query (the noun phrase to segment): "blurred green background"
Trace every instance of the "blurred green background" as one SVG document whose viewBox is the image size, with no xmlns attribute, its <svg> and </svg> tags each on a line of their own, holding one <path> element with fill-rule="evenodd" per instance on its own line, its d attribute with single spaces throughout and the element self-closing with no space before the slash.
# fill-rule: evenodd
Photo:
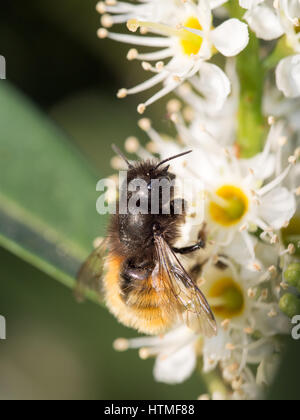
<svg viewBox="0 0 300 420">
<path fill-rule="evenodd" d="M 104 308 L 90 301 L 80 306 L 75 300 L 71 290 L 60 283 L 70 286 L 82 259 L 91 251 L 93 239 L 104 233 L 106 220 L 96 214 L 95 203 L 98 196 L 95 189 L 97 180 L 113 173 L 110 164 L 112 142 L 121 145 L 128 135 L 141 135 L 136 126 L 136 105 L 144 99 L 136 97 L 120 101 L 114 97 L 119 87 L 134 85 L 145 76 L 136 63 L 125 62 L 127 48 L 109 41 L 99 41 L 95 35 L 99 24 L 99 17 L 95 10 L 96 0 L 31 0 L 25 1 L 11 0 L 1 5 L 0 26 L 0 52 L 7 60 L 7 81 L 0 81 L 0 246 L 0 314 L 7 318 L 7 341 L 0 341 L 0 399 L 196 399 L 205 389 L 197 372 L 191 379 L 178 387 L 155 383 L 152 377 L 153 360 L 141 361 L 135 351 L 119 354 L 112 349 L 114 338 L 136 336 L 135 332 L 122 327 Z M 270 398 L 296 399 L 300 397 L 299 384 L 299 343 L 291 342 Z M 169 130 L 169 123 L 164 115 L 164 101 L 150 110 L 149 116 L 155 117 L 157 126 Z"/>
</svg>

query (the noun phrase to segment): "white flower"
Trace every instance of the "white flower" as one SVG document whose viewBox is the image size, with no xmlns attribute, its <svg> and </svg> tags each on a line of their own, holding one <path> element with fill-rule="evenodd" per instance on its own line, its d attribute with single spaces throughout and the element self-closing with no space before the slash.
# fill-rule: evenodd
<svg viewBox="0 0 300 420">
<path fill-rule="evenodd" d="M 101 3 L 97 10 L 105 14 L 101 21 L 107 28 L 116 23 L 128 22 L 128 28 L 135 33 L 139 28 L 144 35 L 129 35 L 113 33 L 103 28 L 99 30 L 99 36 L 103 38 L 108 37 L 115 40 L 135 45 L 157 48 L 159 50 L 148 53 L 140 53 L 135 48 L 130 50 L 128 54 L 129 59 L 137 59 L 143 61 L 143 68 L 155 74 L 151 79 L 131 89 L 121 89 L 118 94 L 119 97 L 124 97 L 130 94 L 135 94 L 151 88 L 163 82 L 163 88 L 143 104 L 139 104 L 138 111 L 142 114 L 148 106 L 172 91 L 186 80 L 191 80 L 198 72 L 202 73 L 218 93 L 219 96 L 227 96 L 229 92 L 229 82 L 222 70 L 211 64 L 204 62 L 210 59 L 217 51 L 227 57 L 235 56 L 245 48 L 249 40 L 247 25 L 236 19 L 228 19 L 216 28 L 213 27 L 212 9 L 221 5 L 226 1 L 213 1 L 203 0 L 195 2 L 191 1 L 168 0 L 164 1 L 150 0 L 135 5 L 118 1 L 109 6 Z M 217 104 L 220 108 L 225 99 L 220 99 Z M 203 84 L 201 81 L 198 87 L 202 93 Z M 149 32 L 153 32 L 156 36 L 147 36 Z M 169 58 L 168 64 L 163 62 Z M 156 62 L 153 66 L 148 62 Z M 196 89 L 198 83 L 195 78 Z"/>
<path fill-rule="evenodd" d="M 255 247 L 251 233 L 258 227 L 264 231 L 264 235 L 273 243 L 277 242 L 276 231 L 280 229 L 291 219 L 295 212 L 296 206 L 294 194 L 284 187 L 280 186 L 292 167 L 292 162 L 271 181 L 264 183 L 270 176 L 274 175 L 276 158 L 271 151 L 272 144 L 276 143 L 278 151 L 280 141 L 282 137 L 282 125 L 275 125 L 271 128 L 264 152 L 251 159 L 237 159 L 229 148 L 225 151 L 210 139 L 210 143 L 202 137 L 199 129 L 199 138 L 194 131 L 191 135 L 186 131 L 181 130 L 182 135 L 190 136 L 184 140 L 193 147 L 193 153 L 188 160 L 185 166 L 185 177 L 191 176 L 195 185 L 199 185 L 204 190 L 206 195 L 204 219 L 206 223 L 210 238 L 215 242 L 217 247 L 228 247 L 235 242 L 235 257 L 238 261 L 241 255 L 238 249 L 244 253 L 245 247 L 248 251 L 248 262 L 253 268 L 260 266 L 256 264 Z M 180 163 L 176 162 L 176 173 L 180 174 Z M 191 229 L 195 230 L 195 222 L 191 220 Z"/>
<path fill-rule="evenodd" d="M 121 351 L 126 350 L 130 348 L 139 350 L 140 358 L 145 359 L 151 357 L 156 357 L 154 368 L 154 377 L 157 381 L 172 384 L 181 383 L 190 377 L 196 366 L 196 343 L 199 338 L 193 331 L 184 325 L 180 325 L 163 336 L 153 337 L 145 337 L 128 340 L 124 339 L 119 339 L 115 341 L 114 346 L 116 350 Z"/>
<path fill-rule="evenodd" d="M 202 289 L 206 295 L 213 309 L 219 324 L 219 332 L 217 337 L 205 340 L 203 345 L 204 371 L 210 371 L 220 365 L 224 380 L 230 384 L 235 392 L 232 396 L 233 399 L 256 399 L 262 397 L 264 383 L 261 379 L 264 366 L 268 366 L 268 376 L 269 382 L 274 375 L 278 366 L 267 363 L 278 352 L 277 334 L 287 334 L 289 330 L 288 320 L 280 313 L 277 302 L 277 298 L 273 284 L 274 280 L 270 272 L 257 276 L 242 269 L 239 273 L 228 259 L 221 257 L 220 261 L 227 264 L 227 268 L 219 269 L 210 265 L 204 267 L 202 278 L 204 285 Z M 257 366 L 257 380 L 249 369 L 249 365 Z"/>
<path fill-rule="evenodd" d="M 300 53 L 300 30 L 299 32 L 300 26 L 300 3 L 296 0 L 279 0 L 277 12 L 279 17 L 286 36 L 287 47 L 288 45 L 296 53 Z"/>
<path fill-rule="evenodd" d="M 132 89 L 121 89 L 117 96 L 121 98 L 159 86 L 158 91 L 137 108 L 141 114 L 153 103 L 173 91 L 180 99 L 172 99 L 167 106 L 167 114 L 177 133 L 174 137 L 156 132 L 149 119 L 141 119 L 138 126 L 149 135 L 150 142 L 144 148 L 136 138 L 129 138 L 124 146 L 128 153 L 134 153 L 141 159 L 153 159 L 158 156 L 163 160 L 185 151 L 194 152 L 180 159 L 170 161 L 170 172 L 176 175 L 175 197 L 183 197 L 188 206 L 176 246 L 183 247 L 196 243 L 201 235 L 206 236 L 206 247 L 186 257 L 178 257 L 206 298 L 215 316 L 219 332 L 214 338 L 208 338 L 179 321 L 173 329 L 160 336 L 115 340 L 115 350 L 138 349 L 141 359 L 154 358 L 154 377 L 157 381 L 170 384 L 182 383 L 193 373 L 200 358 L 205 376 L 223 382 L 217 392 L 208 385 L 211 399 L 262 399 L 267 386 L 271 384 L 277 369 L 281 347 L 279 336 L 290 332 L 290 320 L 280 311 L 279 302 L 289 285 L 284 281 L 283 272 L 292 261 L 295 247 L 285 230 L 296 213 L 296 196 L 300 195 L 300 166 L 297 162 L 300 156 L 300 148 L 294 150 L 296 141 L 300 136 L 300 0 L 239 0 L 246 24 L 235 18 L 229 18 L 225 6 L 226 0 L 106 0 L 97 4 L 97 9 L 102 15 L 99 37 L 133 45 L 126 57 L 130 60 L 140 60 L 144 70 L 152 73 L 152 77 Z M 263 97 L 265 115 L 275 115 L 267 119 L 271 127 L 262 151 L 249 159 L 241 158 L 238 140 L 243 141 L 241 132 L 250 130 L 260 109 L 259 102 L 246 88 L 252 89 L 251 77 L 242 72 L 241 60 L 234 59 L 249 43 L 248 25 L 258 38 L 267 41 L 279 40 L 277 49 L 274 43 L 257 43 L 264 68 L 269 69 L 276 61 L 276 87 L 269 88 L 275 78 L 268 78 Z M 130 33 L 117 33 L 111 30 L 114 24 L 126 24 Z M 249 48 L 250 67 L 255 52 Z M 139 47 L 152 48 L 145 51 Z M 224 57 L 213 57 L 218 53 Z M 262 71 L 261 83 L 265 75 Z"/>
<path fill-rule="evenodd" d="M 187 379 L 195 369 L 198 355 L 203 358 L 203 370 L 205 374 L 220 366 L 224 380 L 232 387 L 235 394 L 222 395 L 222 398 L 242 398 L 251 399 L 261 397 L 262 385 L 274 375 L 276 365 L 272 366 L 269 362 L 278 350 L 278 346 L 274 336 L 279 333 L 284 334 L 288 332 L 288 322 L 284 324 L 286 328 L 278 328 L 281 317 L 269 283 L 271 279 L 270 273 L 254 280 L 252 276 L 248 276 L 240 273 L 230 260 L 224 257 L 221 261 L 225 264 L 223 268 L 218 268 L 210 262 L 205 265 L 201 274 L 202 290 L 206 295 L 215 314 L 219 327 L 218 335 L 210 339 L 198 335 L 184 325 L 179 326 L 163 336 L 155 337 L 144 337 L 130 340 L 118 339 L 114 345 L 116 350 L 122 351 L 131 348 L 137 348 L 142 359 L 155 357 L 154 376 L 157 381 L 171 384 L 180 383 Z M 257 365 L 257 382 L 249 369 L 249 365 Z M 266 318 L 274 321 L 268 325 L 265 321 Z M 253 286 L 257 292 L 249 292 Z M 255 338 L 254 332 L 259 338 Z"/>
<path fill-rule="evenodd" d="M 226 57 L 232 57 L 240 53 L 247 45 L 249 41 L 249 36 L 248 31 L 246 25 L 237 19 L 233 18 L 224 22 L 215 29 L 211 29 L 207 24 L 201 29 L 194 28 L 187 25 L 185 25 L 185 29 L 192 33 L 199 36 L 199 37 L 203 37 L 203 43 L 207 42 L 206 46 L 208 49 L 207 53 L 207 57 L 203 57 L 209 59 L 212 55 L 212 50 L 214 46 L 220 53 Z"/>
<path fill-rule="evenodd" d="M 281 0 L 275 1 L 267 0 L 258 4 L 249 4 L 248 10 L 245 15 L 245 18 L 251 28 L 259 38 L 266 40 L 273 40 L 285 35 L 286 46 L 293 50 L 297 54 L 285 58 L 281 60 L 276 70 L 276 80 L 279 90 L 283 92 L 286 97 L 293 98 L 300 96 L 299 62 L 300 44 L 300 23 L 299 19 L 300 15 L 300 4 L 298 0 Z"/>
<path fill-rule="evenodd" d="M 230 82 L 226 74 L 217 66 L 213 64 L 202 61 L 199 74 L 190 80 L 191 86 L 187 84 L 177 89 L 178 95 L 185 99 L 187 103 L 191 102 L 197 112 L 204 112 L 204 113 L 212 116 L 221 111 L 226 101 L 231 90 Z M 201 92 L 201 96 L 197 93 L 197 92 Z M 193 86 L 195 90 L 192 89 Z"/>
<path fill-rule="evenodd" d="M 119 351 L 137 347 L 142 358 L 155 357 L 154 376 L 157 381 L 174 384 L 186 380 L 195 369 L 198 357 L 202 358 L 204 375 L 218 368 L 222 375 L 222 380 L 229 386 L 230 392 L 212 393 L 212 399 L 258 399 L 263 397 L 264 387 L 272 380 L 278 365 L 270 363 L 281 349 L 276 336 L 289 333 L 289 321 L 279 310 L 278 302 L 281 295 L 282 273 L 277 265 L 284 260 L 290 249 L 284 249 L 277 231 L 283 227 L 292 217 L 296 209 L 294 193 L 289 187 L 282 185 L 295 161 L 295 155 L 289 159 L 289 165 L 282 169 L 279 163 L 282 156 L 282 147 L 287 142 L 283 134 L 283 124 L 275 122 L 270 118 L 271 128 L 263 152 L 250 159 L 240 159 L 235 156 L 231 146 L 224 150 L 212 135 L 202 128 L 197 128 L 198 117 L 185 124 L 178 101 L 171 101 L 167 108 L 179 134 L 180 143 L 156 132 L 147 118 L 139 122 L 140 127 L 147 133 L 151 141 L 147 151 L 135 141 L 135 149 L 127 148 L 142 158 L 152 158 L 150 149 L 165 159 L 191 147 L 193 151 L 188 158 L 172 161 L 170 171 L 179 179 L 191 178 L 193 186 L 204 202 L 206 212 L 198 215 L 192 201 L 181 231 L 180 245 L 187 245 L 196 241 L 205 221 L 208 239 L 206 249 L 194 254 L 184 262 L 186 269 L 193 271 L 195 281 L 204 294 L 216 318 L 218 329 L 217 336 L 209 339 L 180 324 L 163 336 L 141 338 L 130 340 L 117 340 L 115 346 Z M 191 90 L 180 93 L 192 103 Z M 258 226 L 263 231 L 260 237 L 252 235 Z M 234 112 L 228 117 L 234 120 Z M 208 114 L 202 116 L 204 123 Z"/>
<path fill-rule="evenodd" d="M 286 58 L 281 60 L 276 70 L 276 82 L 279 90 L 283 92 L 285 96 L 289 98 L 293 98 L 300 97 L 300 54 L 290 56 Z"/>
<path fill-rule="evenodd" d="M 286 140 L 282 133 L 282 124 L 273 124 L 271 129 L 263 152 L 250 159 L 239 159 L 235 156 L 233 148 L 224 149 L 202 128 L 190 130 L 184 123 L 179 114 L 174 119 L 182 143 L 186 145 L 184 149 L 171 140 L 165 141 L 153 128 L 150 122 L 141 124 L 156 146 L 156 150 L 163 159 L 192 147 L 193 152 L 188 159 L 175 161 L 171 163 L 172 170 L 185 187 L 188 178 L 189 182 L 189 191 L 184 190 L 189 206 L 186 222 L 182 230 L 182 236 L 180 244 L 194 240 L 205 221 L 209 239 L 215 242 L 215 253 L 225 248 L 238 262 L 242 260 L 250 269 L 259 271 L 262 267 L 255 253 L 255 241 L 252 234 L 259 228 L 263 231 L 262 238 L 273 244 L 278 242 L 278 231 L 290 221 L 296 210 L 296 202 L 294 193 L 281 185 L 289 173 L 295 161 L 294 157 L 289 158 L 289 163 L 283 170 L 276 163 Z M 277 150 L 276 156 L 271 150 L 274 144 Z M 245 260 L 245 248 L 249 257 Z"/>
<path fill-rule="evenodd" d="M 296 144 L 300 145 L 300 99 L 298 98 L 293 99 L 287 98 L 283 98 L 279 90 L 272 86 L 272 87 L 268 85 L 264 92 L 263 101 L 264 115 L 273 115 L 276 119 L 284 121 L 286 127 L 286 131 L 290 133 L 294 138 L 298 138 Z M 289 155 L 292 151 L 292 143 L 287 147 Z"/>
<path fill-rule="evenodd" d="M 172 354 L 160 354 L 157 358 L 155 362 L 154 369 L 154 378 L 159 382 L 167 383 L 172 384 L 176 384 L 181 383 L 188 379 L 196 368 L 197 361 L 197 357 L 194 346 L 194 343 L 185 346 L 176 351 Z"/>
<path fill-rule="evenodd" d="M 235 68 L 235 59 L 228 59 L 225 68 L 226 74 L 231 81 L 231 93 L 228 98 L 226 91 L 229 87 L 226 90 L 226 81 L 220 72 L 218 80 L 211 79 L 210 83 L 200 75 L 199 79 L 199 83 L 205 92 L 205 96 L 200 96 L 188 85 L 184 85 L 175 92 L 191 107 L 191 109 L 195 111 L 191 113 L 191 123 L 189 130 L 192 136 L 199 139 L 203 137 L 203 142 L 211 142 L 212 137 L 218 143 L 223 146 L 227 145 L 231 145 L 236 135 L 237 122 L 235 117 L 238 111 L 239 98 L 240 88 L 238 79 Z M 179 132 L 184 138 L 184 134 L 181 131 L 183 125 L 179 123 L 178 128 Z M 215 89 L 218 84 L 223 84 L 223 89 Z"/>
<path fill-rule="evenodd" d="M 283 12 L 285 17 L 289 20 L 292 24 L 297 26 L 299 24 L 300 10 L 300 4 L 299 0 L 279 0 L 279 6 Z"/>
<path fill-rule="evenodd" d="M 236 168 L 223 166 L 216 176 L 214 180 L 210 185 L 206 182 L 207 200 L 206 215 L 207 227 L 211 238 L 216 242 L 216 246 L 226 249 L 235 243 L 235 251 L 231 253 L 238 262 L 242 256 L 244 263 L 248 265 L 250 269 L 260 270 L 261 266 L 258 262 L 255 253 L 255 242 L 251 233 L 258 227 L 264 231 L 264 235 L 273 243 L 277 242 L 276 231 L 283 227 L 294 215 L 296 207 L 294 194 L 285 188 L 280 186 L 281 181 L 288 173 L 290 166 L 273 181 L 261 187 L 264 178 L 256 172 L 250 173 L 246 178 L 236 164 Z M 245 247 L 248 252 L 248 259 L 244 257 Z M 249 170 L 254 169 L 248 166 Z"/>
<path fill-rule="evenodd" d="M 245 15 L 245 18 L 251 28 L 259 38 L 266 40 L 271 40 L 276 39 L 280 37 L 284 34 L 284 30 L 280 19 L 276 11 L 273 7 L 268 4 L 263 3 L 251 8 Z"/>
</svg>

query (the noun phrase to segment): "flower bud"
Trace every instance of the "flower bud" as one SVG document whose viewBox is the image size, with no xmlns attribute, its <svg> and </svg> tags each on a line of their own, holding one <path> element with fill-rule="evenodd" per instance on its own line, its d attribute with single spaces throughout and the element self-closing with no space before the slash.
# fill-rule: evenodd
<svg viewBox="0 0 300 420">
<path fill-rule="evenodd" d="M 300 291 L 300 263 L 294 263 L 290 264 L 284 274 L 285 279 L 289 285 L 296 288 Z"/>
<path fill-rule="evenodd" d="M 288 293 L 284 295 L 283 295 L 281 299 L 280 298 L 279 306 L 282 312 L 286 314 L 288 317 L 292 318 L 296 315 L 300 314 L 300 299 L 295 295 Z"/>
</svg>

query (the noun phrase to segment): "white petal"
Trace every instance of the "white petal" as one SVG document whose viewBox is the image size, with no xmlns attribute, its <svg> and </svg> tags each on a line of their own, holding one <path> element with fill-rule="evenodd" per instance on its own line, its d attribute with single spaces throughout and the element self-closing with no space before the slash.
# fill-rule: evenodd
<svg viewBox="0 0 300 420">
<path fill-rule="evenodd" d="M 217 49 L 225 56 L 230 57 L 234 56 L 240 53 L 247 45 L 249 41 L 249 37 L 248 28 L 246 24 L 237 19 L 232 18 L 226 21 L 222 24 L 212 31 L 212 41 Z"/>
<path fill-rule="evenodd" d="M 257 374 L 256 381 L 258 385 L 262 385 L 263 386 L 267 385 L 270 386 L 273 382 L 274 377 L 278 368 L 280 364 L 280 356 L 277 354 L 271 354 L 262 360 L 257 370 Z"/>
<path fill-rule="evenodd" d="M 222 109 L 229 94 L 231 89 L 230 81 L 225 73 L 217 66 L 211 63 L 203 62 L 201 65 L 199 72 L 200 76 L 196 84 L 196 86 L 202 95 L 208 103 L 209 108 L 213 109 L 214 111 L 218 111 Z"/>
<path fill-rule="evenodd" d="M 249 168 L 253 169 L 255 173 L 255 174 L 259 174 L 259 179 L 264 180 L 268 178 L 274 173 L 275 169 L 275 164 L 276 162 L 275 157 L 273 154 L 268 155 L 263 161 L 262 159 L 262 155 L 261 153 L 250 159 L 245 159 L 241 160 L 241 165 L 246 174 L 249 173 Z"/>
<path fill-rule="evenodd" d="M 279 18 L 274 10 L 269 7 L 264 5 L 260 5 L 252 9 L 246 13 L 245 18 L 251 28 L 259 38 L 266 40 L 271 40 L 276 39 L 283 35 L 284 31 Z"/>
<path fill-rule="evenodd" d="M 251 254 L 249 250 L 245 245 L 245 243 L 242 238 L 240 233 L 237 233 L 234 237 L 231 243 L 224 249 L 224 253 L 229 257 L 233 259 L 238 262 L 243 261 L 243 265 L 247 267 L 253 259 Z M 257 243 L 257 239 L 256 238 L 249 235 L 249 238 L 251 246 L 254 249 Z"/>
<path fill-rule="evenodd" d="M 278 89 L 283 92 L 286 97 L 293 98 L 300 97 L 300 54 L 296 55 L 290 56 L 281 60 L 277 67 L 276 72 L 276 81 Z"/>
<path fill-rule="evenodd" d="M 256 316 L 257 320 L 258 329 L 262 334 L 263 336 L 267 336 L 271 337 L 275 335 L 287 335 L 290 331 L 290 322 L 289 318 L 280 311 L 274 308 L 274 305 L 267 305 L 263 310 L 259 310 Z M 275 309 L 278 314 L 275 318 L 270 318 L 268 315 L 271 309 Z"/>
<path fill-rule="evenodd" d="M 154 367 L 154 377 L 156 381 L 171 384 L 176 384 L 181 383 L 190 377 L 196 366 L 196 354 L 193 342 L 192 344 L 187 345 L 172 353 L 161 353 L 157 358 Z"/>
<path fill-rule="evenodd" d="M 226 349 L 226 343 L 230 342 L 230 339 L 228 333 L 220 328 L 217 336 L 210 339 L 206 339 L 204 344 L 203 353 L 203 360 L 204 364 L 203 371 L 208 372 L 212 370 L 217 366 L 220 361 L 224 361 L 230 357 L 230 351 Z"/>
<path fill-rule="evenodd" d="M 209 0 L 203 0 L 198 3 L 197 10 L 197 14 L 203 30 L 205 31 L 209 31 L 212 25 L 212 18 L 213 18 L 211 10 L 211 5 L 209 4 Z"/>
<path fill-rule="evenodd" d="M 276 265 L 278 258 L 278 250 L 275 249 L 277 248 L 269 244 L 267 244 L 261 241 L 259 241 L 256 247 L 256 253 L 259 257 L 265 267 L 269 267 L 273 265 Z"/>
<path fill-rule="evenodd" d="M 252 349 L 249 350 L 247 359 L 249 363 L 258 364 L 265 358 L 273 354 L 275 349 L 274 346 L 274 342 L 271 340 L 261 340 L 261 343 L 257 346 Z M 258 318 L 256 318 L 256 321 L 261 320 Z M 262 316 L 262 313 L 258 315 Z M 266 336 L 268 335 L 266 332 Z M 266 313 L 265 316 L 267 317 Z M 273 321 L 274 323 L 274 318 Z"/>
<path fill-rule="evenodd" d="M 300 132 L 300 110 L 295 110 L 294 112 L 290 114 L 290 120 L 291 128 L 296 131 Z"/>
<path fill-rule="evenodd" d="M 263 197 L 262 203 L 259 207 L 259 214 L 262 219 L 268 224 L 277 230 L 282 228 L 284 224 L 292 218 L 296 210 L 296 203 L 294 195 L 287 190 L 287 189 L 283 187 L 279 187 L 271 191 Z"/>
<path fill-rule="evenodd" d="M 299 0 L 284 0 L 286 1 L 282 1 L 281 7 L 287 18 L 292 21 L 300 16 L 300 4 Z"/>
</svg>

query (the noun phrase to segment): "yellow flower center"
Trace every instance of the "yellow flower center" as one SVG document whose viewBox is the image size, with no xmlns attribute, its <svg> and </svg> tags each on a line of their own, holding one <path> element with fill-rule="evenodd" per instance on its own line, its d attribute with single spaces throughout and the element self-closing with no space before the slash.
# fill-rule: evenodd
<svg viewBox="0 0 300 420">
<path fill-rule="evenodd" d="M 247 211 L 249 206 L 248 198 L 240 188 L 230 185 L 225 185 L 218 189 L 213 197 L 211 202 L 209 208 L 210 215 L 215 222 L 223 226 L 227 227 L 233 225 L 237 223 L 243 218 Z"/>
<path fill-rule="evenodd" d="M 193 55 L 197 55 L 202 45 L 203 39 L 199 36 L 190 32 L 185 29 L 181 30 L 184 34 L 185 38 L 182 38 L 180 42 L 184 53 L 189 56 Z M 195 17 L 191 17 L 185 22 L 184 26 L 193 29 L 203 30 L 197 18 Z"/>
<path fill-rule="evenodd" d="M 238 316 L 243 312 L 245 303 L 243 293 L 241 287 L 230 277 L 226 277 L 220 279 L 214 283 L 209 292 L 207 296 L 210 305 L 215 315 L 223 319 L 230 319 Z"/>
<path fill-rule="evenodd" d="M 152 30 L 166 36 L 174 37 L 178 37 L 184 53 L 189 56 L 198 54 L 199 51 L 202 45 L 203 40 L 202 37 L 187 30 L 183 28 L 179 27 L 178 28 L 169 26 L 165 24 L 156 23 L 154 22 L 140 21 L 136 19 L 132 19 L 127 22 L 128 29 L 132 32 L 136 32 L 139 28 L 143 28 L 147 29 Z M 202 30 L 199 20 L 195 17 L 189 17 L 183 26 L 188 28 Z"/>
</svg>

